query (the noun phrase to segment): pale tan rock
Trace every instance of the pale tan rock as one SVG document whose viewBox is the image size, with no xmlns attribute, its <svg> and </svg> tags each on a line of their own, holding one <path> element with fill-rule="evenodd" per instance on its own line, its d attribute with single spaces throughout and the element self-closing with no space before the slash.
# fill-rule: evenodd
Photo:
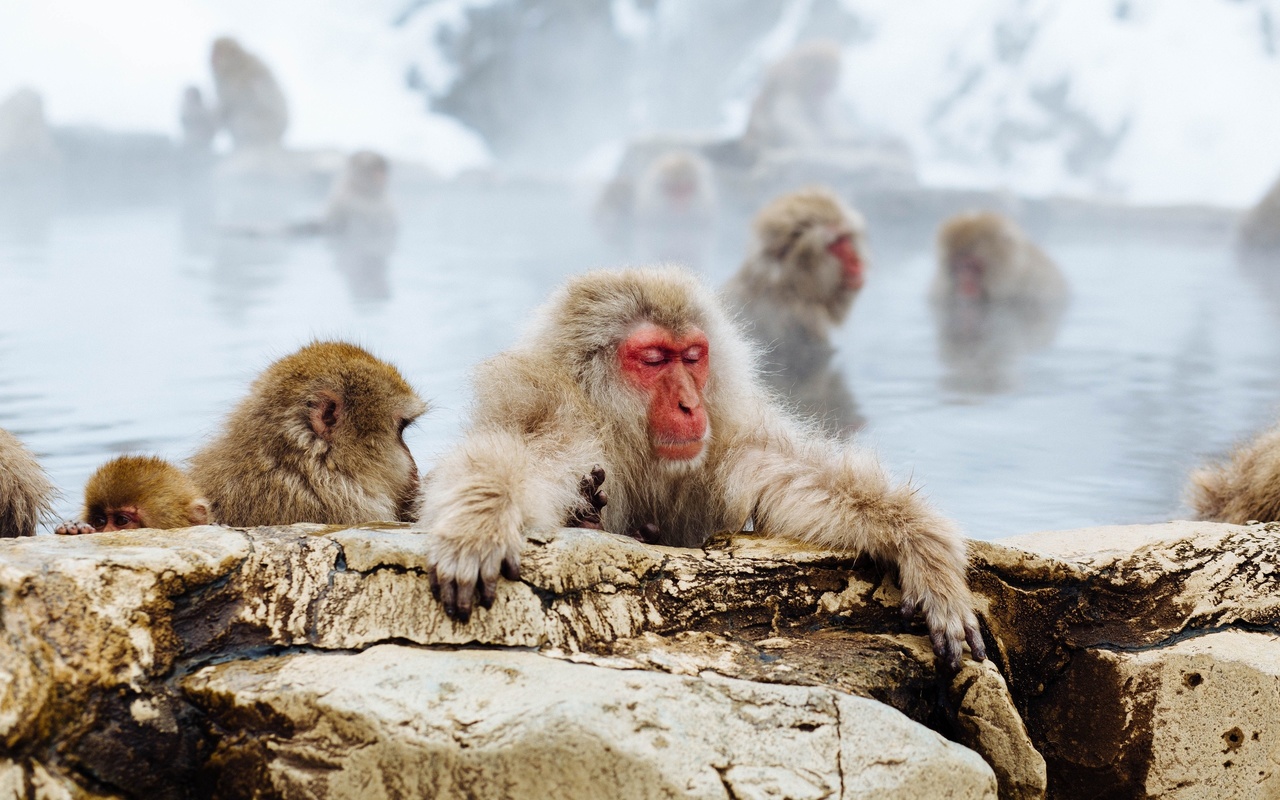
<svg viewBox="0 0 1280 800">
<path fill-rule="evenodd" d="M 711 673 L 694 677 L 576 665 L 518 651 L 433 651 L 382 644 L 357 655 L 297 655 L 207 667 L 186 679 L 185 688 L 218 720 L 235 720 L 243 735 L 217 756 L 246 770 L 260 768 L 274 791 L 289 796 L 374 798 L 484 796 L 519 798 L 829 798 L 995 798 L 996 780 L 983 759 L 879 703 L 819 687 L 772 685 L 724 678 Z"/>
<path fill-rule="evenodd" d="M 969 661 L 952 681 L 952 694 L 959 697 L 957 722 L 976 751 L 981 753 L 994 770 L 999 783 L 1001 800 L 1038 800 L 1045 797 L 1047 786 L 1047 774 L 1045 761 L 1032 742 L 1011 697 L 1004 679 L 990 661 L 981 663 Z"/>
</svg>

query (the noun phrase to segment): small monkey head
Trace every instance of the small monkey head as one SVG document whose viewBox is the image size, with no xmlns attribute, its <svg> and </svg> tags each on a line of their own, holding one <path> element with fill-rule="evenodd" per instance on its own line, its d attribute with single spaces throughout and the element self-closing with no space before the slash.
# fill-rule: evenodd
<svg viewBox="0 0 1280 800">
<path fill-rule="evenodd" d="M 770 75 L 770 82 L 786 86 L 815 106 L 824 102 L 836 88 L 839 82 L 842 63 L 841 49 L 836 42 L 828 40 L 816 40 L 799 45 L 776 64 Z"/>
<path fill-rule="evenodd" d="M 992 293 L 993 288 L 1010 279 L 1013 272 L 1019 233 L 1014 224 L 1001 215 L 993 212 L 969 212 L 954 216 L 943 225 L 938 236 L 939 259 L 943 282 L 952 296 L 965 300 L 978 301 L 988 299 Z"/>
<path fill-rule="evenodd" d="M 753 276 L 754 281 L 766 281 L 774 290 L 808 303 L 829 307 L 834 317 L 842 317 L 852 299 L 864 286 L 866 259 L 864 241 L 864 225 L 861 215 L 845 206 L 834 193 L 822 188 L 812 188 L 787 194 L 775 199 L 759 213 L 754 224 L 759 249 L 764 258 L 756 261 L 769 274 Z"/>
<path fill-rule="evenodd" d="M 345 183 L 348 190 L 355 195 L 371 199 L 382 198 L 386 193 L 389 171 L 389 161 L 382 155 L 374 151 L 362 150 L 354 153 L 349 157 L 345 169 Z"/>
<path fill-rule="evenodd" d="M 212 46 L 210 56 L 210 64 L 215 74 L 235 69 L 246 60 L 247 53 L 237 40 L 228 36 L 216 38 Z"/>
<path fill-rule="evenodd" d="M 107 462 L 92 475 L 86 486 L 82 519 L 98 532 L 145 528 L 170 529 L 206 524 L 209 520 L 209 503 L 198 492 L 188 477 L 175 466 L 160 458 L 143 456 L 122 456 Z"/>
</svg>

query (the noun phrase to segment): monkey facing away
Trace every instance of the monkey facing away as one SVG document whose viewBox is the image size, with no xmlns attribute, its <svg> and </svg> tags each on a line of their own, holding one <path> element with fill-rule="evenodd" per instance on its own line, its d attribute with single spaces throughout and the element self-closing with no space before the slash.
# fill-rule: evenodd
<svg viewBox="0 0 1280 800">
<path fill-rule="evenodd" d="M 1002 391 L 1014 384 L 1013 368 L 1021 356 L 1049 345 L 1057 333 L 1068 300 L 1068 284 L 1056 264 L 1010 220 L 999 213 L 982 211 L 957 214 L 943 223 L 938 236 L 938 267 L 931 290 L 931 302 L 938 325 L 940 352 L 949 370 L 948 382 L 958 389 L 981 392 Z"/>
<path fill-rule="evenodd" d="M 72 535 L 142 528 L 157 529 L 175 529 L 210 523 L 209 503 L 201 496 L 189 477 L 174 465 L 158 457 L 142 456 L 121 456 L 105 463 L 92 475 L 86 485 L 81 521 L 64 523 L 54 531 L 59 534 Z"/>
<path fill-rule="evenodd" d="M 830 103 L 839 82 L 841 69 L 841 52 L 838 44 L 831 41 L 814 41 L 799 45 L 770 68 L 753 103 L 743 141 L 749 147 L 757 148 L 812 147 L 827 143 L 833 138 L 829 112 Z"/>
<path fill-rule="evenodd" d="M 603 529 L 620 534 L 649 527 L 660 544 L 697 547 L 714 531 L 741 529 L 749 518 L 763 534 L 797 539 L 814 546 L 868 554 L 898 567 L 906 612 L 923 611 L 937 655 L 957 667 L 966 639 L 977 659 L 985 656 L 966 580 L 967 548 L 952 524 L 931 509 L 912 486 L 892 484 L 872 455 L 818 436 L 777 409 L 754 377 L 753 349 L 734 328 L 712 293 L 685 271 L 669 268 L 590 273 L 573 279 L 551 298 L 520 345 L 480 365 L 475 378 L 476 402 L 472 423 L 460 444 L 441 458 L 422 492 L 420 529 L 427 535 L 433 586 L 449 615 L 467 621 L 478 593 L 481 606 L 493 604 L 499 575 L 517 578 L 525 535 L 557 528 L 576 514 L 598 514 Z M 608 505 L 592 507 L 582 479 L 601 465 L 609 482 Z"/>
<path fill-rule="evenodd" d="M 830 362 L 835 351 L 830 341 L 832 331 L 844 321 L 865 280 L 866 253 L 864 220 L 827 189 L 813 188 L 782 195 L 763 209 L 754 222 L 756 243 L 751 254 L 725 288 L 726 300 L 742 313 L 748 332 L 764 349 L 763 379 L 804 416 L 816 418 L 829 433 L 855 432 L 864 422 L 851 393 Z"/>
<path fill-rule="evenodd" d="M 253 383 L 246 398 L 230 413 L 221 434 L 192 458 L 190 475 L 210 504 L 210 513 L 219 523 L 236 526 L 272 525 L 305 522 L 351 524 L 381 520 L 409 521 L 418 490 L 418 469 L 403 439 L 403 431 L 427 410 L 425 404 L 396 368 L 356 346 L 341 342 L 315 342 L 270 365 Z"/>
<path fill-rule="evenodd" d="M 0 427 L 0 538 L 35 536 L 37 525 L 51 513 L 54 489 L 46 474 L 35 457 L 18 438 Z"/>
<path fill-rule="evenodd" d="M 284 94 L 271 71 L 261 59 L 248 51 L 233 37 L 219 37 L 212 45 L 210 61 L 218 102 L 218 120 L 229 132 L 236 148 L 279 147 L 289 122 L 287 106 Z"/>
<path fill-rule="evenodd" d="M 1239 524 L 1255 520 L 1261 522 L 1280 521 L 1280 425 L 1263 433 L 1253 441 L 1236 449 L 1225 463 L 1209 465 L 1192 472 L 1186 498 L 1200 519 Z"/>
</svg>

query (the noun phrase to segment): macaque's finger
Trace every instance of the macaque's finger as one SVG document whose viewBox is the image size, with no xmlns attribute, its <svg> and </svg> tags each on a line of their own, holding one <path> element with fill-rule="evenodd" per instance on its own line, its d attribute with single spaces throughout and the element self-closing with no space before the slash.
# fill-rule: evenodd
<svg viewBox="0 0 1280 800">
<path fill-rule="evenodd" d="M 455 580 L 456 588 L 456 618 L 463 623 L 469 622 L 475 599 L 477 579 L 474 575 L 466 575 Z"/>
<path fill-rule="evenodd" d="M 497 586 L 501 565 L 487 558 L 481 569 L 479 587 L 480 591 L 479 602 L 481 606 L 487 609 L 492 608 L 496 598 Z"/>
<path fill-rule="evenodd" d="M 520 564 L 518 556 L 512 556 L 503 560 L 501 567 L 501 574 L 504 578 L 514 581 L 520 580 Z"/>
<path fill-rule="evenodd" d="M 591 470 L 590 477 L 593 485 L 593 489 L 598 489 L 604 482 L 606 475 L 602 466 L 597 465 Z"/>
<path fill-rule="evenodd" d="M 446 579 L 441 582 L 439 587 L 440 591 L 440 599 L 445 611 L 446 615 L 452 618 L 456 618 L 457 614 L 457 606 L 456 602 L 457 588 L 454 581 Z"/>
<path fill-rule="evenodd" d="M 595 507 L 597 511 L 602 510 L 608 503 L 608 497 L 606 492 L 602 489 L 595 493 L 592 499 L 592 503 Z"/>
<path fill-rule="evenodd" d="M 965 624 L 965 635 L 973 657 L 977 661 L 984 661 L 986 658 L 985 643 L 979 629 L 976 625 Z"/>
<path fill-rule="evenodd" d="M 920 613 L 921 607 L 921 602 L 910 599 L 904 599 L 900 606 L 900 612 L 904 622 L 911 622 Z"/>
<path fill-rule="evenodd" d="M 434 566 L 429 569 L 428 575 L 430 590 L 434 598 L 438 601 L 441 599 L 441 584 L 435 567 Z"/>
</svg>

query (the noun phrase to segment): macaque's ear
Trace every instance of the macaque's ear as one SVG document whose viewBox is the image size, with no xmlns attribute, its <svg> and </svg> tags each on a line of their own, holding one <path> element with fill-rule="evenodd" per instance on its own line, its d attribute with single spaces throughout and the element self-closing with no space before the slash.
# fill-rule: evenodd
<svg viewBox="0 0 1280 800">
<path fill-rule="evenodd" d="M 191 525 L 204 525 L 208 524 L 210 519 L 209 504 L 208 500 L 202 497 L 198 497 L 191 502 L 188 508 L 188 519 Z"/>
<path fill-rule="evenodd" d="M 310 425 L 314 432 L 323 439 L 328 440 L 332 437 L 335 430 L 345 417 L 345 409 L 342 400 L 336 393 L 329 391 L 319 391 L 310 403 Z"/>
</svg>

